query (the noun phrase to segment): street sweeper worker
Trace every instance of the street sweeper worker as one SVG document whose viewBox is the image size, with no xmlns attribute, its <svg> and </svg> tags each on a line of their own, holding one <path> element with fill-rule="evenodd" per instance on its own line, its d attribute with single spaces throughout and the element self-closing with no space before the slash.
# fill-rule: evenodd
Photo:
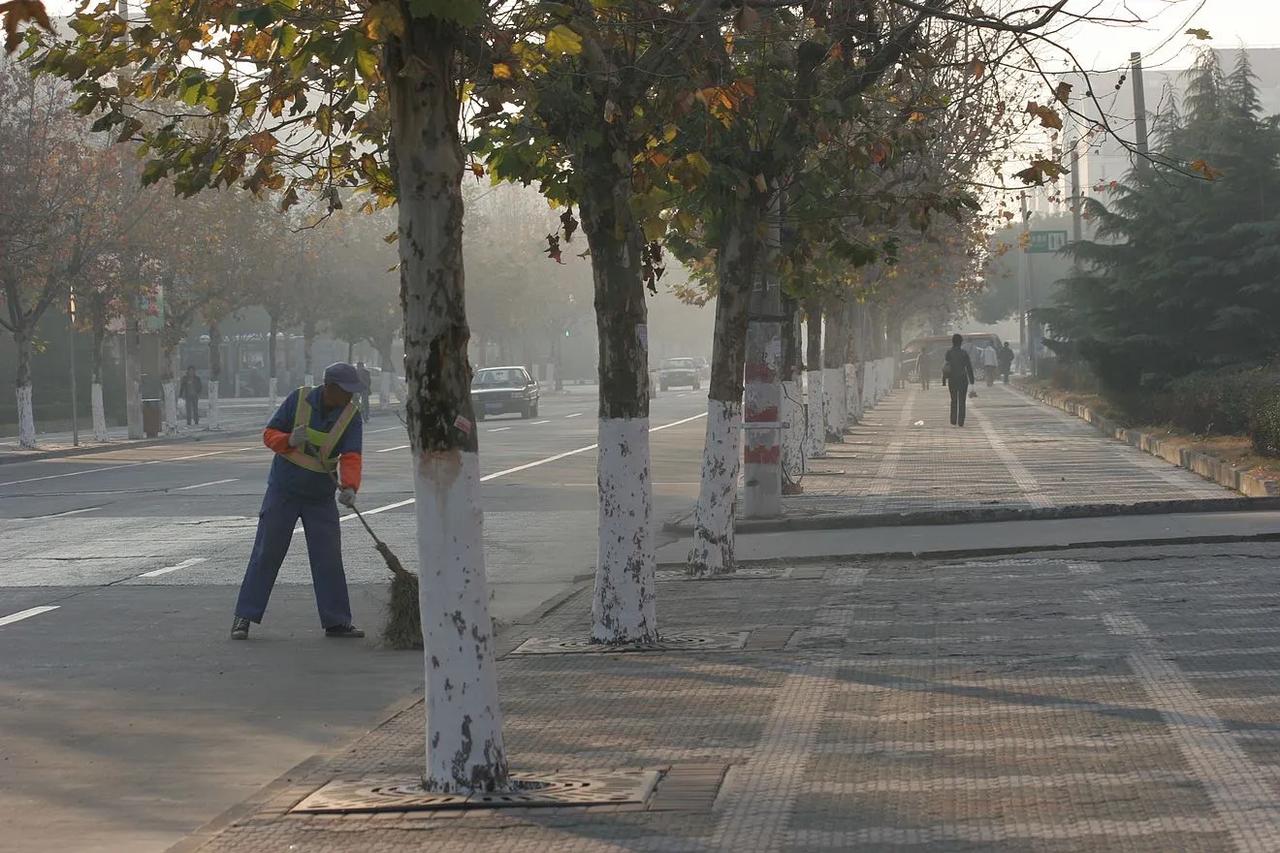
<svg viewBox="0 0 1280 853">
<path fill-rule="evenodd" d="M 302 521 L 319 615 L 326 637 L 361 638 L 365 633 L 353 625 L 346 580 L 342 560 L 338 502 L 353 508 L 361 480 L 362 460 L 362 420 L 352 398 L 362 390 L 355 367 L 341 361 L 325 368 L 322 386 L 297 388 L 284 400 L 264 430 L 263 443 L 274 452 L 265 496 L 260 510 L 256 537 L 236 604 L 231 639 L 247 640 L 250 622 L 261 623 L 277 574 L 290 546 L 297 521 Z"/>
</svg>

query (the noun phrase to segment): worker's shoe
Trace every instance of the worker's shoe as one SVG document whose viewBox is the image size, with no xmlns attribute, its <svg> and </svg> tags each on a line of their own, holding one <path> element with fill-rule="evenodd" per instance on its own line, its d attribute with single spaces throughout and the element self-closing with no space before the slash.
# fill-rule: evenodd
<svg viewBox="0 0 1280 853">
<path fill-rule="evenodd" d="M 325 629 L 326 637 L 356 639 L 365 637 L 364 631 L 349 624 L 345 625 L 333 626 Z"/>
<path fill-rule="evenodd" d="M 247 640 L 249 632 L 250 622 L 247 618 L 239 617 L 234 617 L 230 635 L 232 640 Z"/>
</svg>

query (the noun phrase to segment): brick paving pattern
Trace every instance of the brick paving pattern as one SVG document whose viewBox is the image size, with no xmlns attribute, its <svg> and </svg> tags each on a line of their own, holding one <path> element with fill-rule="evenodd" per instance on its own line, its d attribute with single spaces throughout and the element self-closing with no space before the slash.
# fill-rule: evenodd
<svg viewBox="0 0 1280 853">
<path fill-rule="evenodd" d="M 1084 504 L 1130 504 L 1148 501 L 1231 498 L 1237 496 L 1228 490 L 1101 434 L 1088 424 L 1030 399 L 1011 387 L 978 385 L 978 398 L 969 400 L 966 426 L 962 429 L 949 426 L 949 391 L 936 385 L 926 392 L 913 385 L 893 392 L 847 434 L 842 444 L 829 444 L 826 458 L 809 460 L 810 473 L 803 478 L 804 495 L 785 498 L 787 514 L 854 513 L 864 514 L 995 507 L 1044 508 Z"/>
<path fill-rule="evenodd" d="M 685 851 L 943 850 L 948 851 L 1273 851 L 1280 847 L 1280 579 L 1274 570 L 1280 546 L 1243 544 L 1122 550 L 1002 560 L 835 562 L 731 580 L 662 582 L 658 594 L 666 632 L 751 632 L 745 649 L 724 651 L 504 656 L 500 663 L 508 752 L 520 771 L 660 768 L 667 772 L 647 805 L 364 815 L 298 815 L 287 809 L 330 779 L 396 775 L 412 780 L 421 762 L 422 707 L 414 705 L 217 834 L 201 849 L 211 851 Z M 531 638 L 584 633 L 591 599 L 583 590 L 538 623 L 502 636 L 504 654 Z"/>
</svg>

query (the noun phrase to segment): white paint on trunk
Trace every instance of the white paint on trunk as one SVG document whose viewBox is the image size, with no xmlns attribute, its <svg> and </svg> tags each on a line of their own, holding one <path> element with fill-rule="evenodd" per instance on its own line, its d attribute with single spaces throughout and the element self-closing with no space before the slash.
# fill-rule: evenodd
<svg viewBox="0 0 1280 853">
<path fill-rule="evenodd" d="M 861 405 L 864 411 L 874 406 L 874 394 L 873 390 L 874 380 L 874 375 L 872 363 L 868 362 L 863 362 L 858 365 L 862 373 L 861 393 L 860 396 Z"/>
<path fill-rule="evenodd" d="M 32 395 L 32 388 L 30 384 L 16 386 L 16 397 L 18 413 L 19 443 L 22 447 L 32 448 L 36 447 L 36 434 L 33 410 Z"/>
<path fill-rule="evenodd" d="M 846 392 L 842 368 L 824 368 L 823 391 L 825 400 L 826 430 L 828 441 L 837 441 L 841 440 L 846 422 Z"/>
<path fill-rule="evenodd" d="M 803 398 L 800 383 L 793 380 L 787 380 L 782 383 L 781 421 L 789 425 L 783 429 L 781 457 L 784 477 L 784 483 L 787 476 L 798 477 L 803 475 L 805 464 L 805 448 L 806 432 L 804 420 Z"/>
<path fill-rule="evenodd" d="M 808 411 L 807 416 L 807 433 L 806 440 L 808 457 L 813 458 L 826 457 L 825 442 L 825 397 L 823 387 L 823 371 L 818 369 L 807 371 L 806 375 Z"/>
<path fill-rule="evenodd" d="M 105 412 L 102 383 L 94 382 L 91 387 L 91 411 L 94 441 L 99 442 L 105 442 L 109 440 L 109 435 L 105 419 Z"/>
<path fill-rule="evenodd" d="M 652 493 L 649 471 L 648 418 L 601 418 L 598 432 L 599 545 L 592 611 L 593 616 L 592 639 L 599 642 L 652 642 L 658 638 L 655 587 L 656 562 L 651 529 Z"/>
<path fill-rule="evenodd" d="M 506 766 L 484 560 L 478 453 L 457 450 L 425 452 L 417 459 L 414 481 L 417 508 L 420 606 L 425 666 L 426 762 L 424 785 L 434 791 L 468 790 L 462 780 L 474 780 L 470 788 L 483 789 L 499 766 L 505 779 Z"/>
<path fill-rule="evenodd" d="M 314 386 L 314 374 L 310 373 L 306 373 L 304 376 L 304 380 L 303 384 L 309 387 Z"/>
<path fill-rule="evenodd" d="M 269 380 L 269 389 L 268 394 L 270 407 L 274 410 L 278 405 L 278 401 L 277 378 L 272 376 Z"/>
<path fill-rule="evenodd" d="M 383 369 L 380 375 L 379 404 L 379 409 L 387 409 L 391 404 L 391 373 L 388 369 Z"/>
<path fill-rule="evenodd" d="M 699 498 L 695 512 L 693 542 L 688 559 L 688 574 L 700 576 L 734 572 L 734 524 L 740 452 L 742 407 L 740 403 L 709 399 Z"/>
<path fill-rule="evenodd" d="M 208 409 L 206 420 L 207 428 L 211 430 L 220 429 L 218 409 L 219 395 L 219 380 L 214 379 L 210 379 L 208 383 Z"/>
<path fill-rule="evenodd" d="M 844 384 L 846 389 L 846 416 L 848 424 L 859 424 L 862 416 L 861 405 L 861 394 L 856 366 L 847 362 L 842 368 Z"/>
<path fill-rule="evenodd" d="M 163 431 L 170 434 L 178 432 L 178 413 L 176 391 L 176 383 L 172 378 L 162 381 L 162 395 L 164 419 Z"/>
</svg>

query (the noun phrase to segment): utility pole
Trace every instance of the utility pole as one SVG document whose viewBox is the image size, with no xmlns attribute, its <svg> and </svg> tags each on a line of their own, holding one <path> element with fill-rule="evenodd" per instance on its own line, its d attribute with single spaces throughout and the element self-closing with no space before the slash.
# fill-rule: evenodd
<svg viewBox="0 0 1280 853">
<path fill-rule="evenodd" d="M 1079 169 L 1080 160 L 1078 148 L 1080 139 L 1074 139 L 1069 142 L 1071 149 L 1070 165 L 1072 228 L 1072 237 L 1073 243 L 1079 244 L 1083 239 L 1080 180 Z M 1080 271 L 1080 263 L 1077 255 L 1073 259 L 1073 272 L 1078 275 Z"/>
<path fill-rule="evenodd" d="M 1029 221 L 1026 191 L 1020 193 L 1022 228 L 1019 240 L 1018 269 L 1019 319 L 1019 337 L 1024 369 L 1031 364 L 1030 340 L 1028 323 L 1029 295 L 1029 265 L 1030 257 L 1028 253 L 1030 246 Z"/>
<path fill-rule="evenodd" d="M 144 437 L 140 392 L 141 374 L 141 332 L 138 316 L 138 306 L 136 302 L 126 308 L 125 347 L 125 382 L 127 435 L 129 439 L 140 439 Z M 117 0 L 117 13 L 122 21 L 128 22 L 129 9 L 127 0 Z M 132 167 L 133 158 L 124 158 L 122 165 L 126 186 L 134 174 Z M 120 73 L 122 91 L 126 88 L 130 75 L 128 69 Z M 122 273 L 126 275 L 133 271 L 134 264 L 126 262 L 122 267 Z"/>
<path fill-rule="evenodd" d="M 1141 169 L 1145 168 L 1149 151 L 1148 131 L 1142 58 L 1140 52 L 1132 52 L 1130 57 L 1134 105 L 1135 146 L 1140 156 L 1136 166 Z"/>
<path fill-rule="evenodd" d="M 770 518 L 780 516 L 782 511 L 781 443 L 782 439 L 781 412 L 782 325 L 784 321 L 780 282 L 775 266 L 780 246 L 780 193 L 775 185 L 769 213 L 763 272 L 753 284 L 750 300 L 747 336 L 743 416 L 744 474 L 745 483 L 743 513 L 746 518 Z"/>
<path fill-rule="evenodd" d="M 75 327 L 76 315 L 76 308 L 74 284 L 70 286 L 68 307 L 69 327 L 70 377 L 71 403 L 71 418 L 73 445 L 79 447 L 78 428 L 78 412 L 76 362 L 76 331 Z"/>
</svg>

